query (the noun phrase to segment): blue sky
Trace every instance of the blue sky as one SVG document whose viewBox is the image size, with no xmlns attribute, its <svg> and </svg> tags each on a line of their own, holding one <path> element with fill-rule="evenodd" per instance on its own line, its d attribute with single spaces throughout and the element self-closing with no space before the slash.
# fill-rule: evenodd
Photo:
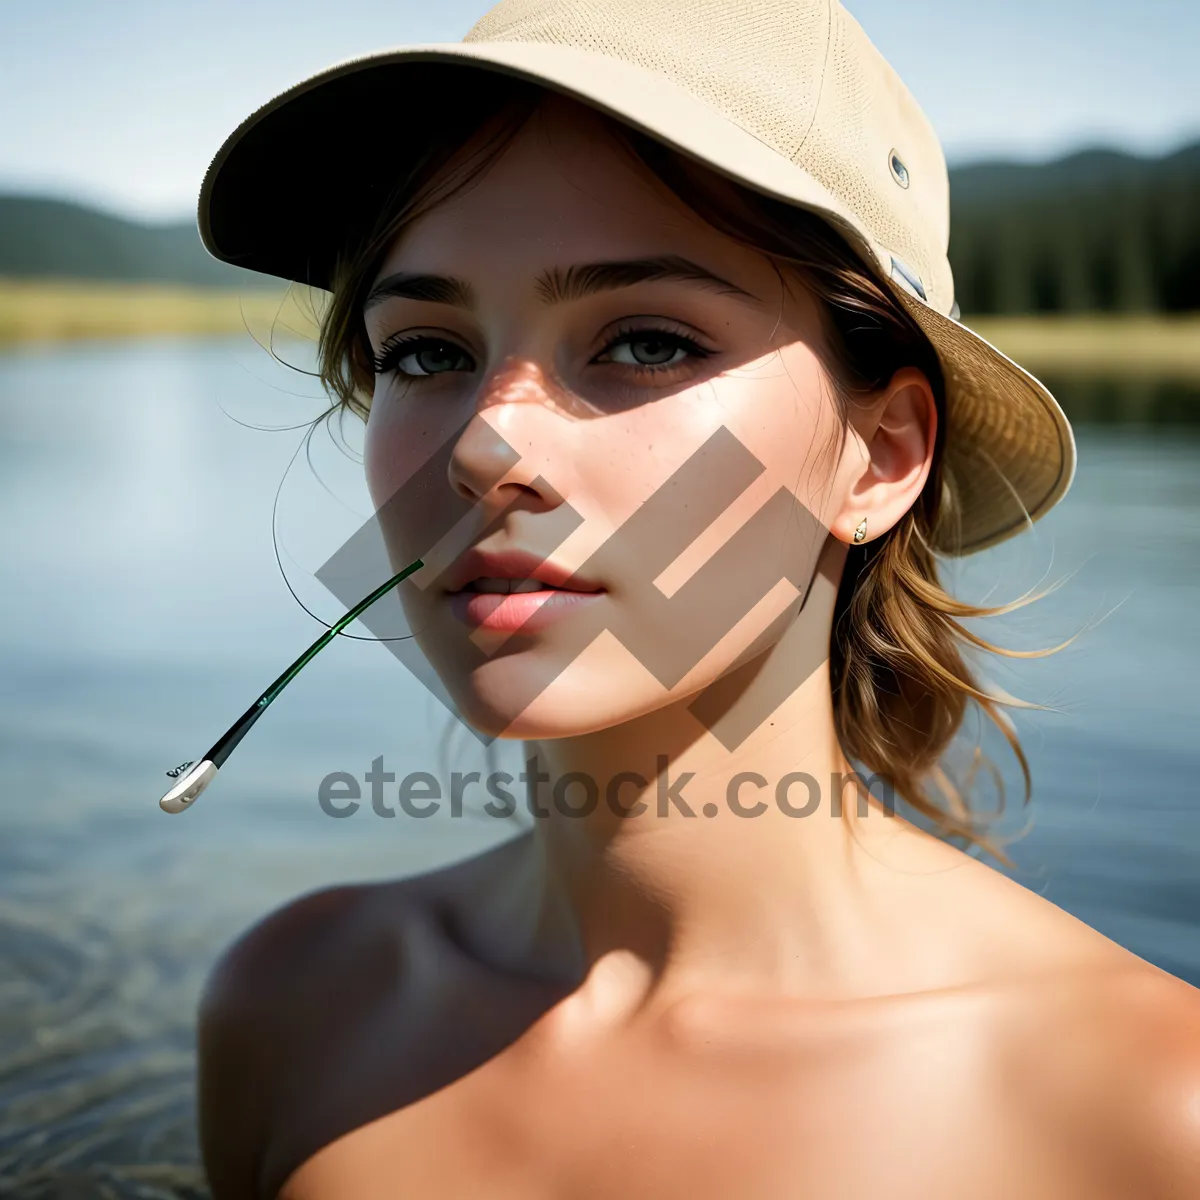
<svg viewBox="0 0 1200 1200">
<path fill-rule="evenodd" d="M 332 62 L 388 45 L 424 41 L 457 41 L 488 6 L 485 0 L 248 0 L 49 0 L 21 3 L 0 3 L 0 190 L 66 195 L 139 217 L 191 217 L 202 173 L 225 135 L 256 107 L 282 89 Z M 1143 6 L 1097 0 L 849 0 L 846 5 L 901 74 L 938 129 L 951 163 L 984 157 L 1045 158 L 1085 145 L 1106 144 L 1154 154 L 1200 137 L 1200 2 L 1165 0 Z"/>
</svg>

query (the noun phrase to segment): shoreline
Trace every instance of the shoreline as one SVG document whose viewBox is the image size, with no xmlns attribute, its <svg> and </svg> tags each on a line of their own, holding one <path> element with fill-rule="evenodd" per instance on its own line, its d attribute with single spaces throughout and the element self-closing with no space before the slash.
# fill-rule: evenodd
<svg viewBox="0 0 1200 1200">
<path fill-rule="evenodd" d="M 88 338 L 121 339 L 158 335 L 211 336 L 247 333 L 262 341 L 274 337 L 314 341 L 317 329 L 314 311 L 327 294 L 300 286 L 222 290 L 162 284 L 0 278 L 0 350 L 32 343 L 59 343 Z M 966 317 L 963 323 L 1032 373 L 1104 378 L 1151 378 L 1200 384 L 1200 313 L 1174 314 L 1046 314 Z"/>
<path fill-rule="evenodd" d="M 984 339 L 1036 375 L 1040 373 L 1106 379 L 1121 377 L 1189 382 L 1200 386 L 1200 312 L 1177 314 L 1092 314 L 1052 313 L 1010 316 L 967 317 L 963 323 Z"/>
<path fill-rule="evenodd" d="M 170 335 L 203 337 L 247 333 L 265 341 L 270 335 L 314 341 L 317 327 L 311 309 L 325 293 L 279 282 L 279 287 L 216 289 L 152 283 L 0 278 L 0 350 L 33 344 L 65 343 L 86 339 L 122 340 L 149 336 Z"/>
</svg>

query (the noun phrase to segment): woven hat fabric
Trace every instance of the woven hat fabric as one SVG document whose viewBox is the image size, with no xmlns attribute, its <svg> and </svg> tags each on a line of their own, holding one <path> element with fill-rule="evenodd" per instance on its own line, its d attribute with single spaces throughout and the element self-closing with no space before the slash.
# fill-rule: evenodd
<svg viewBox="0 0 1200 1200">
<path fill-rule="evenodd" d="M 469 103 L 481 71 L 514 75 L 587 103 L 754 189 L 815 213 L 834 226 L 919 323 L 939 356 L 946 384 L 945 471 L 957 500 L 941 516 L 933 541 L 943 553 L 968 554 L 1008 538 L 1051 509 L 1069 488 L 1076 463 L 1070 423 L 1044 385 L 958 321 L 948 254 L 950 212 L 948 171 L 937 134 L 902 81 L 838 0 L 502 0 L 473 26 L 462 42 L 399 46 L 337 64 L 278 95 L 244 121 L 217 152 L 200 191 L 199 224 L 202 241 L 215 258 L 299 282 L 325 287 L 353 210 L 386 193 L 384 188 L 321 185 L 306 168 L 314 138 L 351 140 L 381 95 L 401 104 Z"/>
<path fill-rule="evenodd" d="M 463 42 L 524 42 L 571 46 L 638 65 L 679 85 L 823 184 L 886 247 L 916 269 L 934 306 L 949 312 L 954 284 L 945 258 L 949 237 L 949 186 L 945 164 L 936 134 L 902 82 L 843 6 L 822 0 L 689 0 L 686 9 L 672 0 L 614 0 L 610 3 L 562 3 L 557 0 L 504 0 L 474 25 Z M 898 185 L 888 168 L 893 149 L 908 169 L 908 187 Z"/>
</svg>

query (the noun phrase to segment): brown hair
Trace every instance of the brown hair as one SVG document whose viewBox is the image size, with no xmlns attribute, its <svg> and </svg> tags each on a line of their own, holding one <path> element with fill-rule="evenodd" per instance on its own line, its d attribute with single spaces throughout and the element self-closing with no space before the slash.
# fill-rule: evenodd
<svg viewBox="0 0 1200 1200">
<path fill-rule="evenodd" d="M 1000 699 L 985 689 L 966 660 L 968 646 L 1012 657 L 1030 657 L 1052 651 L 1013 651 L 996 646 L 963 627 L 961 620 L 1009 612 L 1038 597 L 1023 597 L 1007 605 L 984 607 L 957 601 L 940 586 L 933 534 L 941 514 L 954 512 L 954 481 L 941 468 L 946 427 L 944 381 L 937 353 L 914 320 L 831 226 L 816 216 L 722 178 L 638 131 L 609 120 L 612 136 L 692 210 L 721 232 L 762 253 L 798 277 L 818 301 L 828 339 L 822 354 L 846 433 L 850 407 L 882 389 L 900 368 L 913 365 L 925 373 L 935 396 L 939 419 L 933 466 L 919 499 L 888 533 L 848 552 L 835 608 L 830 655 L 836 726 L 844 753 L 942 829 L 1013 864 L 996 842 L 981 831 L 992 815 L 972 811 L 966 798 L 981 765 L 988 768 L 999 792 L 997 817 L 1004 809 L 1003 783 L 978 746 L 964 780 L 955 784 L 941 761 L 973 701 L 1000 730 L 1020 763 L 1026 804 L 1032 787 L 1026 758 Z M 334 287 L 319 319 L 319 379 L 335 403 L 328 413 L 349 412 L 366 419 L 374 382 L 372 354 L 361 315 L 363 301 L 388 250 L 406 225 L 477 178 L 520 130 L 546 94 L 525 81 L 496 76 L 482 85 L 491 97 L 449 118 L 422 140 L 423 152 L 398 179 L 362 229 L 350 232 L 335 272 Z"/>
</svg>

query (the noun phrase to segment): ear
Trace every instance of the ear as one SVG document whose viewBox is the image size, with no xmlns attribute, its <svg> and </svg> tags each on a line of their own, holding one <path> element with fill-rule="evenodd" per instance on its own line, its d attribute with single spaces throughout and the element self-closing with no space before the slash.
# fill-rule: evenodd
<svg viewBox="0 0 1200 1200">
<path fill-rule="evenodd" d="M 839 470 L 847 472 L 843 503 L 830 528 L 836 539 L 854 545 L 854 535 L 862 520 L 866 521 L 865 543 L 889 531 L 916 501 L 928 477 L 932 463 L 937 427 L 937 406 L 927 376 L 916 367 L 905 367 L 898 371 L 872 405 L 853 421 Z"/>
</svg>

